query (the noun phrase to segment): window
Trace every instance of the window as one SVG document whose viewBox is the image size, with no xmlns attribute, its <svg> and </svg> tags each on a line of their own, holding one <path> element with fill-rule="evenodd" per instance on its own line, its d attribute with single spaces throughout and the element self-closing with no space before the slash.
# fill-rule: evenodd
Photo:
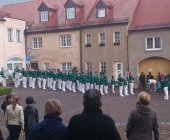
<svg viewBox="0 0 170 140">
<path fill-rule="evenodd" d="M 44 70 L 48 70 L 49 68 L 49 63 L 44 63 Z"/>
<path fill-rule="evenodd" d="M 68 72 L 70 72 L 72 70 L 72 66 L 71 63 L 62 63 L 61 66 L 61 71 Z"/>
<path fill-rule="evenodd" d="M 92 72 L 92 63 L 88 62 L 86 64 L 86 71 L 91 72 Z"/>
<path fill-rule="evenodd" d="M 98 8 L 98 10 L 97 14 L 98 18 L 106 17 L 105 16 L 105 8 Z"/>
<path fill-rule="evenodd" d="M 63 47 L 71 47 L 71 35 L 60 35 L 60 46 Z"/>
<path fill-rule="evenodd" d="M 120 32 L 115 32 L 114 35 L 114 45 L 120 45 Z"/>
<path fill-rule="evenodd" d="M 41 11 L 40 14 L 40 20 L 41 22 L 48 21 L 48 11 Z"/>
<path fill-rule="evenodd" d="M 99 36 L 99 45 L 101 46 L 105 46 L 105 33 L 100 33 Z"/>
<path fill-rule="evenodd" d="M 75 17 L 75 8 L 67 8 L 67 19 L 74 19 Z"/>
<path fill-rule="evenodd" d="M 100 65 L 100 72 L 105 73 L 106 73 L 106 62 L 101 62 Z"/>
<path fill-rule="evenodd" d="M 87 34 L 86 36 L 86 40 L 85 41 L 86 47 L 90 47 L 91 45 L 91 34 Z"/>
<path fill-rule="evenodd" d="M 147 51 L 152 50 L 161 50 L 162 49 L 161 44 L 161 37 L 146 37 L 146 50 L 149 50 Z"/>
<path fill-rule="evenodd" d="M 38 49 L 42 48 L 42 38 L 40 37 L 36 37 L 38 38 L 33 38 L 33 47 L 34 49 Z"/>
<path fill-rule="evenodd" d="M 13 42 L 14 41 L 13 38 L 13 29 L 10 29 L 9 27 L 8 32 L 8 40 L 9 42 Z"/>
<path fill-rule="evenodd" d="M 21 41 L 21 30 L 16 30 L 16 40 L 19 44 Z"/>
</svg>

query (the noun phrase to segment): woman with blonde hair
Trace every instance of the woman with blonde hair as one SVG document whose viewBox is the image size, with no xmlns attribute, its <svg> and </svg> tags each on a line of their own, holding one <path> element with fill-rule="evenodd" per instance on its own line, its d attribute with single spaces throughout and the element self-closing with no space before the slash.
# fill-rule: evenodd
<svg viewBox="0 0 170 140">
<path fill-rule="evenodd" d="M 45 108 L 44 106 L 45 112 L 44 121 L 43 121 L 37 125 L 36 125 L 32 128 L 30 136 L 30 140 L 66 140 L 67 134 L 67 127 L 62 123 L 62 119 L 58 116 L 60 116 L 62 112 L 62 106 L 59 100 L 55 99 L 49 99 L 45 104 Z"/>
<path fill-rule="evenodd" d="M 24 122 L 23 107 L 18 104 L 18 102 L 20 98 L 18 95 L 13 95 L 13 97 L 11 99 L 11 104 L 7 106 L 4 118 L 5 118 L 5 122 L 7 129 L 8 127 L 10 138 L 13 140 L 18 140 L 20 133 L 21 129 L 24 130 Z"/>
<path fill-rule="evenodd" d="M 151 99 L 149 94 L 145 92 L 141 92 L 138 96 L 137 100 L 136 109 L 130 113 L 126 129 L 126 132 L 128 140 L 152 140 L 152 130 L 154 133 L 154 140 L 159 140 L 159 135 L 158 128 L 159 128 L 157 120 L 156 113 L 149 108 L 149 104 Z"/>
</svg>

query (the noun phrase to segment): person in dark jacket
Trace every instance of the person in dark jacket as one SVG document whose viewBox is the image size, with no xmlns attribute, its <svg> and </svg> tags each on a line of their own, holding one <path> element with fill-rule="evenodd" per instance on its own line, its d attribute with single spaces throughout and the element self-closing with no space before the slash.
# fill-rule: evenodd
<svg viewBox="0 0 170 140">
<path fill-rule="evenodd" d="M 26 140 L 29 140 L 29 137 L 31 129 L 35 124 L 38 124 L 39 118 L 37 107 L 36 109 L 33 104 L 35 103 L 35 99 L 34 98 L 30 96 L 31 97 L 27 97 L 26 99 L 26 103 L 27 105 L 24 109 L 24 113 L 25 129 L 25 136 Z"/>
<path fill-rule="evenodd" d="M 30 140 L 66 140 L 67 138 L 67 127 L 62 123 L 62 119 L 58 116 L 60 116 L 62 112 L 62 106 L 59 100 L 55 99 L 50 99 L 46 102 L 45 107 L 45 112 L 44 121 L 36 125 L 31 129 Z"/>
<path fill-rule="evenodd" d="M 138 96 L 137 104 L 136 105 L 136 109 L 130 113 L 126 129 L 126 132 L 128 140 L 153 140 L 152 137 L 152 130 L 154 133 L 154 140 L 159 140 L 159 133 L 158 128 L 159 128 L 157 120 L 156 113 L 149 108 L 150 99 L 150 95 L 149 94 L 145 92 L 141 92 Z"/>
<path fill-rule="evenodd" d="M 108 116 L 102 113 L 102 110 L 99 108 L 102 106 L 101 97 L 101 92 L 95 89 L 89 89 L 91 90 L 87 90 L 83 97 L 83 101 L 84 109 L 82 113 L 74 116 L 70 119 L 68 126 L 68 140 L 121 140 L 121 139 L 117 130 L 115 124 L 114 120 Z"/>
<path fill-rule="evenodd" d="M 1 105 L 2 110 L 4 111 L 4 115 L 5 115 L 6 107 L 11 104 L 11 99 L 13 96 L 13 94 L 10 94 L 6 95 L 6 97 L 2 104 Z"/>
</svg>

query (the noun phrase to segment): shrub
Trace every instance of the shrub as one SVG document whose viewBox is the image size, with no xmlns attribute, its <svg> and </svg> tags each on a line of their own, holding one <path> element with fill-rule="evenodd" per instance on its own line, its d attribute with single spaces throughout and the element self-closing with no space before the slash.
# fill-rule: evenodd
<svg viewBox="0 0 170 140">
<path fill-rule="evenodd" d="M 10 87 L 0 87 L 0 96 L 12 93 L 12 88 Z"/>
</svg>

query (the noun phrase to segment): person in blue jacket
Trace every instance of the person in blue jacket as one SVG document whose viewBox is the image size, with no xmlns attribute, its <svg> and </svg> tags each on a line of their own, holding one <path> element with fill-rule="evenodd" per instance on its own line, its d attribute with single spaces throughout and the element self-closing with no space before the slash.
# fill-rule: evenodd
<svg viewBox="0 0 170 140">
<path fill-rule="evenodd" d="M 49 99 L 45 104 L 45 112 L 44 121 L 36 125 L 31 129 L 30 140 L 66 140 L 67 138 L 67 127 L 62 123 L 62 119 L 58 116 L 60 116 L 62 112 L 62 106 L 59 100 L 55 99 Z"/>
</svg>

